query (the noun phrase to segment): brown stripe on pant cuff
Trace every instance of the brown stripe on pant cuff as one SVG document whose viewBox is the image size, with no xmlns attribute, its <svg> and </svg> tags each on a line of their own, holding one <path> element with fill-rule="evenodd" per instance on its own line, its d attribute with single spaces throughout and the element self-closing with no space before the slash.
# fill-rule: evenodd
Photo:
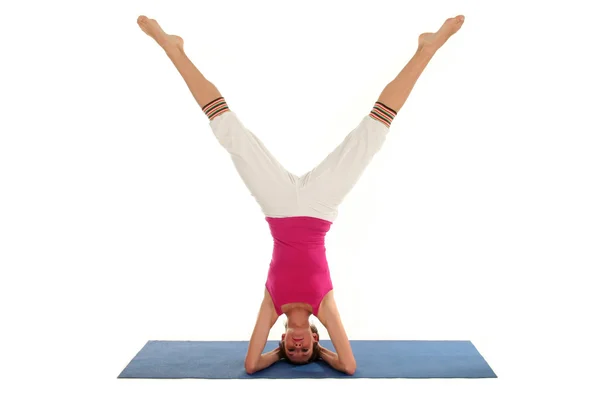
<svg viewBox="0 0 600 400">
<path fill-rule="evenodd" d="M 376 102 L 369 116 L 379 121 L 386 125 L 389 129 L 393 120 L 397 114 L 393 109 L 380 102 Z"/>
<path fill-rule="evenodd" d="M 229 111 L 229 107 L 223 97 L 219 97 L 205 105 L 202 109 L 209 119 L 212 120 L 218 116 L 228 111 Z"/>
</svg>

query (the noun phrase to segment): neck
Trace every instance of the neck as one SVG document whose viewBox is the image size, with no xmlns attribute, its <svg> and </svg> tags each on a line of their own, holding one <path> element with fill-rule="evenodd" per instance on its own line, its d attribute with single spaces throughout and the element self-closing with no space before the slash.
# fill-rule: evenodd
<svg viewBox="0 0 600 400">
<path fill-rule="evenodd" d="M 310 327 L 309 319 L 310 313 L 309 311 L 301 308 L 294 308 L 287 313 L 288 322 L 288 327 L 293 328 L 306 328 Z"/>
</svg>

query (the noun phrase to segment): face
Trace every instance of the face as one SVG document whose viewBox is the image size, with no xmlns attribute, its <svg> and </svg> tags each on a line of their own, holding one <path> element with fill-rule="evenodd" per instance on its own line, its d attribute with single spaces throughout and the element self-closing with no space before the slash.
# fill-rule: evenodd
<svg viewBox="0 0 600 400">
<path fill-rule="evenodd" d="M 312 332 L 310 328 L 302 329 L 297 329 L 289 328 L 282 336 L 282 342 L 283 340 L 285 350 L 288 356 L 293 362 L 302 363 L 307 361 L 312 356 L 313 350 L 313 344 L 318 341 L 318 335 Z"/>
</svg>

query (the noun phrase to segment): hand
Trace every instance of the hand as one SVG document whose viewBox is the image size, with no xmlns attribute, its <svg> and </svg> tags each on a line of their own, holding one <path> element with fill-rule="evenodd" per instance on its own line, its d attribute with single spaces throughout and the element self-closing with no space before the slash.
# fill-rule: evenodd
<svg viewBox="0 0 600 400">
<path fill-rule="evenodd" d="M 318 341 L 315 347 L 315 351 L 316 350 L 318 355 L 317 358 L 318 359 L 322 359 L 322 355 L 323 353 L 324 347 L 321 346 L 319 342 Z"/>
<path fill-rule="evenodd" d="M 279 345 L 277 349 L 275 349 L 273 350 L 277 352 L 276 353 L 280 360 L 283 359 L 285 359 L 285 357 L 283 353 L 285 351 L 283 347 L 284 346 Z"/>
</svg>

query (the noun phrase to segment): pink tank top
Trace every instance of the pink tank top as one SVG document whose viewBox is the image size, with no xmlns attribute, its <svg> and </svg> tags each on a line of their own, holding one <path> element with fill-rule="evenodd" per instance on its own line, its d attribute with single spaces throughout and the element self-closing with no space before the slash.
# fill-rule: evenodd
<svg viewBox="0 0 600 400">
<path fill-rule="evenodd" d="M 328 263 L 326 258 L 325 237 L 332 223 L 322 219 L 311 217 L 300 216 L 296 217 L 275 218 L 267 217 L 274 243 L 274 247 L 266 284 L 266 288 L 271 296 L 278 315 L 282 314 L 281 306 L 290 303 L 306 303 L 312 305 L 313 315 L 318 315 L 320 303 L 326 294 L 333 289 Z"/>
</svg>

